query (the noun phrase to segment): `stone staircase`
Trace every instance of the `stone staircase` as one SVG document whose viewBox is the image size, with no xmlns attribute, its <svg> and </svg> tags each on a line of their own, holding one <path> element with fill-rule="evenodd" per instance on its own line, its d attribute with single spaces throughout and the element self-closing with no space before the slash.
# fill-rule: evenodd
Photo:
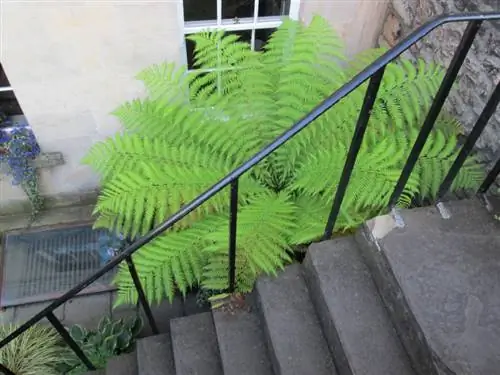
<svg viewBox="0 0 500 375">
<path fill-rule="evenodd" d="M 476 200 L 447 203 L 452 218 L 444 220 L 434 207 L 402 211 L 405 227 L 399 228 L 391 216 L 382 216 L 369 221 L 357 234 L 311 245 L 304 263 L 289 266 L 276 278 L 260 278 L 247 307 L 230 311 L 213 311 L 170 320 L 170 329 L 165 333 L 140 339 L 135 353 L 114 358 L 103 373 L 109 375 L 304 375 L 492 375 L 500 373 L 500 233 L 500 223 Z"/>
</svg>

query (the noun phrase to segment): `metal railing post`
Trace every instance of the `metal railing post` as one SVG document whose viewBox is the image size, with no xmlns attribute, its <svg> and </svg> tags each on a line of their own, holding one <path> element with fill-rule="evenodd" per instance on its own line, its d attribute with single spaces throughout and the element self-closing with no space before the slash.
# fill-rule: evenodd
<svg viewBox="0 0 500 375">
<path fill-rule="evenodd" d="M 17 375 L 15 374 L 11 371 L 11 370 L 4 366 L 5 365 L 0 364 L 0 372 L 5 375 Z"/>
<path fill-rule="evenodd" d="M 460 69 L 466 57 L 476 35 L 482 23 L 481 19 L 480 20 L 470 21 L 458 46 L 448 69 L 435 97 L 411 151 L 389 201 L 389 208 L 395 207 L 417 162 L 423 148 L 433 127 L 435 122 L 439 115 L 446 99 L 447 98 Z"/>
<path fill-rule="evenodd" d="M 149 324 L 154 335 L 159 334 L 159 330 L 158 328 L 151 309 L 146 297 L 144 290 L 131 256 L 127 256 L 126 258 L 127 265 L 135 286 L 138 293 L 138 297 L 140 304 L 141 304 Z"/>
<path fill-rule="evenodd" d="M 500 158 L 499 158 L 496 163 L 494 167 L 492 169 L 488 174 L 478 190 L 478 194 L 485 194 L 487 191 L 495 181 L 498 176 L 500 173 Z"/>
<path fill-rule="evenodd" d="M 230 210 L 229 233 L 229 252 L 228 256 L 229 260 L 229 293 L 233 293 L 236 288 L 236 253 L 237 231 L 237 221 L 238 199 L 238 178 L 231 183 L 230 200 Z"/>
<path fill-rule="evenodd" d="M 91 371 L 96 370 L 96 368 L 93 364 L 88 358 L 83 351 L 79 346 L 74 340 L 66 329 L 59 320 L 54 314 L 53 312 L 49 312 L 46 317 L 49 321 L 63 339 L 67 345 L 68 345 L 87 368 L 87 369 Z"/>
<path fill-rule="evenodd" d="M 352 139 L 342 173 L 341 178 L 339 182 L 323 236 L 323 240 L 329 239 L 332 235 L 336 220 L 340 211 L 343 199 L 348 186 L 349 182 L 364 136 L 375 100 L 382 81 L 385 70 L 385 65 L 371 77 L 365 96 Z"/>
</svg>

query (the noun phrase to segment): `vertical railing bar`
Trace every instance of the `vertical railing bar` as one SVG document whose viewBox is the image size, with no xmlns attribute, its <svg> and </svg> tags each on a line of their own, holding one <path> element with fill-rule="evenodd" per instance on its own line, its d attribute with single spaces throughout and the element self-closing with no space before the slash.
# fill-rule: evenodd
<svg viewBox="0 0 500 375">
<path fill-rule="evenodd" d="M 500 173 L 500 156 L 495 165 L 492 169 L 488 174 L 478 190 L 478 194 L 485 194 L 490 187 L 495 181 L 497 177 Z"/>
<path fill-rule="evenodd" d="M 155 321 L 152 311 L 148 302 L 143 288 L 136 269 L 135 265 L 132 260 L 131 256 L 128 256 L 125 258 L 136 289 L 138 293 L 139 304 L 141 304 L 149 324 L 154 335 L 159 334 L 159 330 Z"/>
<path fill-rule="evenodd" d="M 83 351 L 69 333 L 59 320 L 54 314 L 53 312 L 49 312 L 46 317 L 49 321 L 66 343 L 70 347 L 80 360 L 84 363 L 88 370 L 92 371 L 97 369 L 88 358 Z"/>
<path fill-rule="evenodd" d="M 237 230 L 237 220 L 238 198 L 238 179 L 231 182 L 230 197 L 229 239 L 229 252 L 228 256 L 229 260 L 229 293 L 233 293 L 236 288 L 236 252 Z"/>
<path fill-rule="evenodd" d="M 494 91 L 465 142 L 461 150 L 454 161 L 448 173 L 442 183 L 438 191 L 437 200 L 441 200 L 448 191 L 464 163 L 468 155 L 469 155 L 478 139 L 494 113 L 500 101 L 500 81 L 499 81 Z"/>
<path fill-rule="evenodd" d="M 325 229 L 323 239 L 325 240 L 331 237 L 349 182 L 364 136 L 375 100 L 385 71 L 385 65 L 374 74 L 370 80 L 364 99 L 350 146 L 339 183 Z"/>
<path fill-rule="evenodd" d="M 461 67 L 465 59 L 477 33 L 483 21 L 470 21 L 468 25 L 441 84 L 431 106 L 415 142 L 412 148 L 409 156 L 402 171 L 389 201 L 389 207 L 392 208 L 396 205 L 417 162 L 422 150 L 433 127 L 435 122 L 438 117 L 451 89 Z"/>
<path fill-rule="evenodd" d="M 0 364 L 0 372 L 4 374 L 5 375 L 17 375 L 15 374 L 14 374 L 11 370 L 4 366 L 5 365 Z"/>
</svg>

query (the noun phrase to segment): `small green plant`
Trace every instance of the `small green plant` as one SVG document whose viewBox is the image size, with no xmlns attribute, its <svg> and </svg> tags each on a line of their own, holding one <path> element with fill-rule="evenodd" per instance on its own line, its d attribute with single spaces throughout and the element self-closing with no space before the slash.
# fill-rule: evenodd
<svg viewBox="0 0 500 375">
<path fill-rule="evenodd" d="M 0 363 L 17 375 L 56 375 L 60 374 L 57 369 L 68 357 L 68 353 L 65 348 L 60 345 L 60 337 L 54 329 L 50 327 L 39 325 L 35 325 L 24 333 L 19 337 L 15 339 L 0 350 Z M 19 327 L 13 324 L 0 326 L 0 339 L 3 339 Z"/>
<path fill-rule="evenodd" d="M 138 316 L 130 318 L 112 321 L 109 317 L 103 317 L 96 330 L 89 330 L 79 325 L 74 325 L 69 328 L 69 332 L 71 336 L 83 350 L 86 355 L 93 364 L 99 369 L 104 368 L 109 358 L 132 351 L 134 347 L 136 338 L 143 326 L 142 319 Z M 61 372 L 74 375 L 84 373 L 88 371 L 87 369 L 76 356 L 72 356 L 60 369 Z"/>
<path fill-rule="evenodd" d="M 149 92 L 149 97 L 124 103 L 114 113 L 124 125 L 125 131 L 93 146 L 84 161 L 101 175 L 102 190 L 94 211 L 98 216 L 95 226 L 107 228 L 133 238 L 145 234 L 268 144 L 302 118 L 329 95 L 337 90 L 381 51 L 370 51 L 351 63 L 343 55 L 343 44 L 324 18 L 314 17 L 308 26 L 288 19 L 275 31 L 262 51 L 253 51 L 235 35 L 222 32 L 204 33 L 188 36 L 195 44 L 195 65 L 200 70 L 191 72 L 168 63 L 151 66 L 138 75 Z M 274 274 L 292 260 L 292 247 L 321 239 L 367 88 L 366 82 L 239 179 L 236 267 L 237 292 L 250 291 L 260 273 Z M 387 66 L 335 228 L 337 233 L 355 228 L 369 218 L 386 212 L 392 192 L 444 75 L 444 69 L 431 62 L 399 59 Z M 184 294 L 195 285 L 210 290 L 228 290 L 228 226 L 230 189 L 226 188 L 134 254 L 134 261 L 149 301 L 172 299 L 177 292 Z M 399 206 L 407 207 L 421 200 L 432 200 L 458 153 L 459 123 L 443 114 L 436 123 L 399 201 Z M 474 189 L 484 174 L 473 157 L 466 160 L 451 189 Z M 134 282 L 126 265 L 122 265 L 115 279 L 119 289 L 117 303 L 135 303 L 138 297 Z"/>
</svg>

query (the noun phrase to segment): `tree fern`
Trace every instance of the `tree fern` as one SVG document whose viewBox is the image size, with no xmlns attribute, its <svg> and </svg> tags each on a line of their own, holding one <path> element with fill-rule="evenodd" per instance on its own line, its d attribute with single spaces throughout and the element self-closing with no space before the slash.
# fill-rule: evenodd
<svg viewBox="0 0 500 375">
<path fill-rule="evenodd" d="M 357 60 L 348 62 L 342 54 L 343 45 L 323 18 L 316 16 L 308 26 L 286 19 L 261 52 L 253 51 L 235 35 L 225 35 L 222 31 L 189 36 L 195 44 L 195 66 L 200 69 L 191 73 L 168 62 L 144 69 L 137 77 L 145 84 L 149 97 L 125 103 L 113 112 L 124 125 L 124 132 L 95 145 L 84 160 L 102 176 L 102 191 L 96 206 L 96 225 L 120 232 L 132 238 L 143 234 L 167 218 L 289 127 L 383 52 L 379 50 L 364 52 Z M 343 168 L 367 87 L 364 83 L 296 136 L 240 178 L 236 268 L 238 289 L 247 292 L 261 273 L 272 274 L 289 262 L 291 246 L 318 240 L 322 234 Z M 443 69 L 431 62 L 398 60 L 387 66 L 335 229 L 341 231 L 355 228 L 365 220 L 386 210 L 393 189 L 421 127 L 425 115 L 443 77 Z M 185 294 L 194 285 L 222 291 L 228 287 L 228 245 L 229 191 L 228 187 L 136 253 L 133 258 L 149 300 L 171 299 L 178 292 Z M 458 135 L 462 132 L 460 123 L 443 113 L 430 135 L 414 170 L 399 201 L 400 206 L 409 206 L 417 198 L 433 198 L 458 152 Z M 483 172 L 473 158 L 469 158 L 453 185 L 453 189 L 468 189 L 476 186 Z M 134 303 L 138 297 L 126 266 L 121 266 L 115 280 L 120 289 L 117 303 Z"/>
</svg>

